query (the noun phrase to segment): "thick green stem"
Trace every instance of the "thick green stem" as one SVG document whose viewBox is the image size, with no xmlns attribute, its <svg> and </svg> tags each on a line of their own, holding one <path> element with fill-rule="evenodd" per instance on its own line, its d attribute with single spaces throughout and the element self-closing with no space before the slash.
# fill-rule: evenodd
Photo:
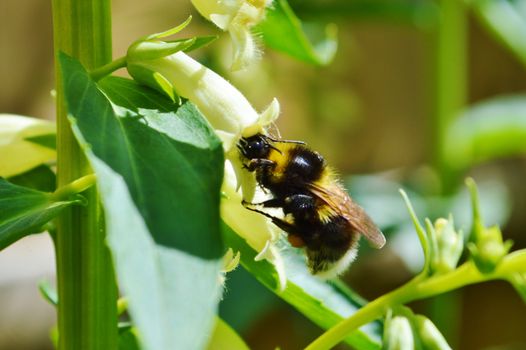
<svg viewBox="0 0 526 350">
<path fill-rule="evenodd" d="M 455 184 L 455 176 L 452 172 L 445 150 L 446 134 L 448 128 L 455 116 L 465 105 L 467 92 L 467 19 L 463 2 L 456 0 L 439 0 L 440 10 L 439 20 L 434 39 L 434 58 L 434 111 L 431 126 L 431 146 L 432 158 L 435 168 L 438 172 L 441 179 L 443 192 L 449 192 Z"/>
<path fill-rule="evenodd" d="M 367 304 L 350 317 L 342 321 L 323 334 L 308 346 L 305 350 L 320 350 L 329 349 L 335 346 L 353 331 L 364 325 L 384 316 L 388 309 L 416 300 L 422 299 L 457 289 L 467 285 L 495 279 L 509 279 L 513 273 L 526 273 L 526 249 L 507 255 L 499 265 L 496 271 L 491 274 L 481 274 L 471 260 L 449 273 L 428 278 L 421 275 L 417 276 L 413 280 L 393 291 Z"/>
<path fill-rule="evenodd" d="M 105 230 L 97 193 L 95 187 L 83 192 L 89 203 L 84 207 L 73 207 L 64 211 L 57 221 L 56 251 L 57 271 L 57 286 L 59 299 L 58 316 L 59 340 L 59 349 L 67 350 L 72 349 L 117 349 L 117 319 L 116 300 L 117 292 L 111 257 L 105 243 Z M 111 61 L 111 5 L 109 0 L 53 0 L 54 44 L 56 61 L 57 107 L 57 155 L 58 188 L 64 187 L 75 180 L 92 173 L 88 163 L 73 135 L 68 121 L 58 61 L 58 52 L 62 51 L 80 60 L 88 69 L 97 67 Z"/>
</svg>

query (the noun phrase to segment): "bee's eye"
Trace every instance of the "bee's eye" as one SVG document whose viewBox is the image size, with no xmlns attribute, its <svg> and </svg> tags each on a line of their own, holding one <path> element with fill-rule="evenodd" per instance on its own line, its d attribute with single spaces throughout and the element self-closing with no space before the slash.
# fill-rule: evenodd
<svg viewBox="0 0 526 350">
<path fill-rule="evenodd" d="M 269 146 L 265 139 L 258 135 L 251 138 L 246 139 L 246 144 L 242 145 L 243 151 L 244 156 L 250 159 L 257 159 L 266 158 L 268 155 L 270 147 Z"/>
</svg>

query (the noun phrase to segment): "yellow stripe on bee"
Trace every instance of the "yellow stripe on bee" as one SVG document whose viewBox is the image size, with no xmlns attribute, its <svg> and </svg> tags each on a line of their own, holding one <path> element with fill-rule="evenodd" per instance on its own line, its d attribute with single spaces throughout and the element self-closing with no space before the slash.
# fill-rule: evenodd
<svg viewBox="0 0 526 350">
<path fill-rule="evenodd" d="M 273 148 L 268 156 L 269 160 L 275 163 L 275 167 L 272 173 L 272 177 L 276 180 L 272 182 L 280 182 L 284 176 L 285 171 L 288 164 L 290 160 L 289 152 L 292 147 L 288 144 L 284 143 L 279 145 L 280 152 L 276 151 Z"/>
<path fill-rule="evenodd" d="M 331 221 L 334 216 L 334 211 L 332 210 L 327 206 L 320 206 L 317 211 L 319 219 L 324 224 L 326 224 Z"/>
</svg>

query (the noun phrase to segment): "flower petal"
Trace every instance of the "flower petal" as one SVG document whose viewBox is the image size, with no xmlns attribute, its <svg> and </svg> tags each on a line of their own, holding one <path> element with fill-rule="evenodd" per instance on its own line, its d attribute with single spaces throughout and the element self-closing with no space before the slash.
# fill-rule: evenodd
<svg viewBox="0 0 526 350">
<path fill-rule="evenodd" d="M 2 157 L 0 164 L 0 176 L 7 177 L 15 175 L 26 171 L 40 164 L 54 160 L 56 156 L 55 150 L 48 148 L 26 140 L 28 138 L 42 135 L 55 134 L 56 130 L 54 123 L 40 119 L 8 114 L 0 114 L 0 153 Z"/>
</svg>

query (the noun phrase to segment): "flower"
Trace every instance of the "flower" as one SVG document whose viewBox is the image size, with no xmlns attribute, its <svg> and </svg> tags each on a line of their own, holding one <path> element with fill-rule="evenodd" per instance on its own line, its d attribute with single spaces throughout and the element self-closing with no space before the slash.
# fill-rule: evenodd
<svg viewBox="0 0 526 350">
<path fill-rule="evenodd" d="M 252 248 L 259 252 L 256 259 L 266 259 L 274 265 L 278 274 L 280 287 L 284 288 L 286 279 L 283 262 L 278 249 L 274 244 L 279 237 L 279 231 L 267 218 L 247 210 L 241 204 L 243 199 L 251 202 L 256 192 L 256 182 L 254 174 L 244 171 L 237 147 L 240 137 L 246 137 L 265 132 L 265 127 L 273 122 L 279 114 L 279 104 L 275 98 L 263 113 L 257 113 L 245 97 L 231 84 L 213 71 L 205 67 L 181 51 L 166 55 L 167 50 L 157 38 L 151 36 L 134 44 L 128 49 L 127 60 L 127 67 L 130 74 L 137 81 L 171 95 L 171 88 L 179 95 L 190 100 L 206 118 L 222 141 L 225 154 L 225 175 L 222 187 L 223 197 L 221 204 L 221 215 L 224 222 L 238 234 L 243 237 Z"/>
<path fill-rule="evenodd" d="M 56 158 L 56 154 L 55 150 L 30 141 L 30 138 L 42 137 L 48 135 L 55 135 L 56 128 L 54 123 L 40 119 L 8 114 L 0 114 L 0 153 L 2 157 L 0 164 L 0 177 L 8 177 L 22 173 L 40 164 L 48 162 Z"/>
<path fill-rule="evenodd" d="M 191 0 L 194 6 L 202 16 L 208 19 L 221 29 L 230 33 L 234 49 L 231 69 L 234 71 L 245 68 L 253 61 L 259 57 L 259 51 L 257 41 L 250 30 L 264 19 L 266 10 L 272 2 L 272 0 Z"/>
</svg>

